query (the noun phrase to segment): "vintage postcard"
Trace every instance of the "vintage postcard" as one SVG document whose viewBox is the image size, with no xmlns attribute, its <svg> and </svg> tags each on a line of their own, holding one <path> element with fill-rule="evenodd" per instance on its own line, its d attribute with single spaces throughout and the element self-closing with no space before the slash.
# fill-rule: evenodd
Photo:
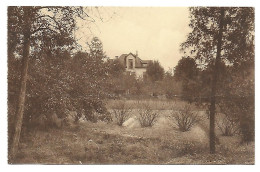
<svg viewBox="0 0 260 172">
<path fill-rule="evenodd" d="M 106 164 L 139 164 L 198 165 L 255 164 L 255 7 L 209 7 L 205 6 L 175 7 L 143 7 L 66 6 L 6 6 L 7 15 L 8 107 L 8 164 L 71 164 L 75 165 Z"/>
</svg>

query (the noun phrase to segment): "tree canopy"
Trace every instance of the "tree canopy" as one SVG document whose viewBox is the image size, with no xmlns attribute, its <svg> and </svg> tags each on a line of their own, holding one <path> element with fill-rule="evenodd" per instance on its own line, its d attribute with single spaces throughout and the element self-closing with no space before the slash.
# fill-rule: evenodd
<svg viewBox="0 0 260 172">
<path fill-rule="evenodd" d="M 154 62 L 149 62 L 146 70 L 146 73 L 148 77 L 152 82 L 162 80 L 164 76 L 164 70 L 162 66 L 160 65 L 159 61 L 152 61 Z"/>
<path fill-rule="evenodd" d="M 69 52 L 76 47 L 76 42 L 74 38 L 74 32 L 76 28 L 76 18 L 84 18 L 89 16 L 85 12 L 83 7 L 75 7 L 39 6 L 32 6 L 28 7 L 24 6 L 8 6 L 8 61 L 13 58 L 17 58 L 21 59 L 21 63 L 20 84 L 18 84 L 18 88 L 20 87 L 17 104 L 13 106 L 17 106 L 16 111 L 14 129 L 9 132 L 12 133 L 9 142 L 13 141 L 10 152 L 10 161 L 14 158 L 18 147 L 20 136 L 24 115 L 26 95 L 29 64 L 29 62 L 32 58 L 36 58 L 40 61 L 42 57 L 50 58 L 58 54 L 64 54 L 65 52 Z"/>
<path fill-rule="evenodd" d="M 189 57 L 185 58 L 183 56 L 183 58 L 179 60 L 177 65 L 174 70 L 174 76 L 177 80 L 181 81 L 179 80 L 191 79 L 195 79 L 196 75 L 197 75 L 199 70 L 198 70 L 196 62 L 194 59 Z"/>
<path fill-rule="evenodd" d="M 30 55 L 34 57 L 34 54 L 46 52 L 49 55 L 54 55 L 58 51 L 64 51 L 70 49 L 70 50 L 76 47 L 76 43 L 74 37 L 74 32 L 76 28 L 76 18 L 78 17 L 83 18 L 87 17 L 83 7 L 39 7 L 19 7 L 13 6 L 8 8 L 8 50 L 9 54 L 15 53 L 18 57 L 18 55 L 22 56 L 24 39 L 27 36 L 30 40 Z"/>
<path fill-rule="evenodd" d="M 237 8 L 233 7 L 191 7 L 190 10 L 190 22 L 189 26 L 192 30 L 189 34 L 186 41 L 181 44 L 181 50 L 188 56 L 193 57 L 199 60 L 203 64 L 208 64 L 211 60 L 216 58 L 218 38 L 219 34 L 221 15 L 221 10 L 224 10 L 223 22 L 222 35 L 221 56 L 220 58 L 226 62 L 233 64 L 240 63 L 245 61 L 254 59 L 254 8 L 242 7 Z"/>
</svg>

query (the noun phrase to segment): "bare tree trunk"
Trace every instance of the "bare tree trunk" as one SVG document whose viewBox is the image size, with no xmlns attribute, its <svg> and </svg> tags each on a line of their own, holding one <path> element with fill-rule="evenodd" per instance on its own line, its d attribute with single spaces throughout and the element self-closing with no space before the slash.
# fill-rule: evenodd
<svg viewBox="0 0 260 172">
<path fill-rule="evenodd" d="M 24 30 L 24 39 L 22 63 L 21 80 L 19 96 L 17 107 L 16 116 L 16 122 L 14 128 L 14 133 L 11 147 L 10 152 L 10 161 L 11 163 L 14 159 L 17 152 L 20 138 L 21 128 L 22 130 L 23 117 L 25 101 L 26 93 L 26 86 L 28 71 L 29 56 L 30 44 L 30 31 L 28 28 L 28 22 L 26 22 Z M 29 15 L 27 10 L 25 10 L 25 14 L 24 16 L 26 20 L 27 21 L 28 21 L 28 17 Z"/>
<path fill-rule="evenodd" d="M 223 28 L 224 12 L 224 8 L 221 8 L 221 13 L 219 27 L 219 31 L 218 36 L 216 61 L 215 62 L 213 78 L 211 92 L 211 98 L 210 103 L 211 101 L 210 110 L 210 153 L 213 154 L 215 153 L 215 143 L 216 139 L 215 132 L 215 112 L 216 94 L 216 89 L 219 72 L 218 68 L 219 68 L 220 61 L 221 49 L 223 33 Z"/>
</svg>

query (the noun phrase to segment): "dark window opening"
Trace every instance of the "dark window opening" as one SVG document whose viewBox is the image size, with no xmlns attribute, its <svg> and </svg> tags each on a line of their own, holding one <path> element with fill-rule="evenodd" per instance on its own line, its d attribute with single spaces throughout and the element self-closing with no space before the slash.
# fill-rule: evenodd
<svg viewBox="0 0 260 172">
<path fill-rule="evenodd" d="M 129 69 L 133 69 L 133 60 L 131 59 L 129 59 Z"/>
</svg>

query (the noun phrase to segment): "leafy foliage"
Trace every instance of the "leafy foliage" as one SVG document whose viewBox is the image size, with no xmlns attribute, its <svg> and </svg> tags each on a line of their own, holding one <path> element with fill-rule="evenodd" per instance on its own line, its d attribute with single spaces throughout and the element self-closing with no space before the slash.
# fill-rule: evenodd
<svg viewBox="0 0 260 172">
<path fill-rule="evenodd" d="M 255 119 L 254 111 L 255 107 L 254 94 L 255 90 L 254 89 L 254 62 L 247 61 L 241 65 L 232 68 L 232 78 L 231 76 L 232 81 L 227 84 L 225 91 L 226 98 L 221 100 L 219 104 L 222 112 L 228 114 L 230 118 L 234 120 L 238 123 L 242 136 L 242 141 L 245 142 L 254 141 Z"/>
<path fill-rule="evenodd" d="M 190 80 L 195 79 L 199 71 L 197 67 L 196 61 L 192 58 L 189 57 L 185 58 L 183 56 L 183 58 L 179 60 L 177 65 L 174 70 L 174 77 L 179 81 L 186 80 Z"/>
<path fill-rule="evenodd" d="M 84 11 L 83 7 L 39 7 L 16 7 L 8 7 L 8 50 L 9 54 L 15 53 L 16 55 L 21 56 L 23 51 L 23 37 L 27 34 L 30 38 L 30 42 L 31 50 L 30 55 L 33 56 L 44 52 L 49 54 L 47 55 L 55 55 L 58 51 L 62 51 L 75 48 L 76 44 L 73 35 L 76 25 L 76 18 L 79 17 L 83 18 L 88 16 Z"/>
<path fill-rule="evenodd" d="M 107 113 L 102 100 L 106 95 L 105 87 L 106 79 L 106 72 L 107 68 L 104 62 L 104 56 L 100 50 L 96 51 L 91 49 L 90 53 L 79 52 L 72 57 L 68 56 L 67 58 L 61 57 L 54 57 L 50 60 L 43 59 L 40 61 L 36 60 L 32 66 L 33 72 L 29 73 L 33 76 L 29 80 L 29 86 L 30 90 L 29 92 L 31 105 L 27 106 L 39 113 L 49 113 L 54 111 L 57 112 L 60 117 L 64 117 L 67 110 L 76 111 L 80 118 L 84 114 L 88 120 L 95 121 L 93 114 L 95 112 L 102 114 Z M 31 112 L 30 114 L 35 114 Z"/>
<path fill-rule="evenodd" d="M 152 61 L 154 62 L 149 62 L 147 68 L 146 73 L 148 77 L 152 82 L 162 80 L 164 76 L 164 70 L 161 66 L 159 62 L 160 61 Z"/>
<path fill-rule="evenodd" d="M 188 57 L 186 58 L 182 57 L 184 58 L 180 59 L 174 71 L 174 77 L 176 80 L 177 81 L 181 83 L 181 85 L 182 89 L 181 94 L 184 100 L 188 100 L 190 102 L 194 101 L 195 98 L 199 96 L 198 80 L 199 69 L 197 67 L 196 61 L 192 58 Z"/>
<path fill-rule="evenodd" d="M 181 45 L 182 49 L 186 54 L 199 60 L 200 60 L 201 64 L 207 65 L 211 60 L 215 58 L 216 53 L 217 41 L 219 29 L 220 13 L 221 9 L 224 9 L 224 22 L 222 44 L 222 49 L 221 58 L 226 60 L 230 63 L 240 63 L 254 58 L 254 8 L 245 8 L 225 7 L 221 8 L 217 7 L 194 7 L 190 9 L 190 23 L 189 25 L 192 31 L 188 36 L 186 41 Z M 185 51 L 189 49 L 189 53 Z"/>
<path fill-rule="evenodd" d="M 27 80 L 28 76 L 29 60 L 33 57 L 45 55 L 50 56 L 57 55 L 57 53 L 63 53 L 68 50 L 71 50 L 76 47 L 73 31 L 76 29 L 75 21 L 77 17 L 89 17 L 84 11 L 82 7 L 57 7 L 53 6 L 49 7 L 33 6 L 29 7 L 21 6 L 23 7 L 11 6 L 8 9 L 8 59 L 13 58 L 22 58 L 22 65 L 20 77 L 20 91 L 18 95 L 17 109 L 15 123 L 14 125 L 9 127 L 10 131 L 9 143 L 12 142 L 12 144 L 9 156 L 10 160 L 14 159 L 18 148 L 24 115 L 26 95 Z M 9 125 L 14 123 L 10 121 Z M 10 116 L 15 115 L 9 113 Z M 11 135 L 12 130 L 14 134 Z M 15 119 L 10 117 L 9 119 Z"/>
<path fill-rule="evenodd" d="M 119 63 L 121 62 L 117 59 L 113 60 L 110 60 L 108 61 L 109 65 L 108 63 L 109 67 L 109 73 L 111 76 L 112 77 L 119 78 L 117 77 L 123 76 L 121 75 L 125 72 L 125 68 L 123 64 L 121 63 Z"/>
<path fill-rule="evenodd" d="M 166 71 L 165 76 L 162 82 L 162 91 L 163 89 L 165 96 L 166 94 L 166 98 L 171 99 L 173 99 L 175 96 L 180 95 L 181 95 L 182 87 L 182 86 L 181 82 L 178 82 L 175 78 L 173 74 L 169 72 L 167 72 Z"/>
<path fill-rule="evenodd" d="M 180 45 L 182 50 L 187 56 L 195 58 L 203 66 L 207 66 L 212 62 L 214 63 L 210 97 L 210 152 L 215 154 L 215 135 L 214 130 L 215 118 L 215 114 L 216 106 L 215 108 L 217 94 L 224 92 L 228 89 L 228 85 L 221 87 L 218 82 L 221 81 L 219 77 L 221 61 L 225 63 L 225 65 L 229 65 L 235 68 L 237 66 L 243 66 L 247 61 L 252 62 L 254 58 L 254 8 L 224 7 L 195 7 L 190 9 L 190 26 L 192 30 L 189 34 L 186 41 Z M 234 103 L 241 99 L 241 97 L 237 95 L 232 95 L 230 100 Z M 240 107 L 244 107 L 247 103 L 240 101 Z M 248 127 L 242 127 L 247 128 L 245 132 L 248 132 Z M 245 78 L 241 77 L 242 80 L 245 81 Z M 234 106 L 230 106 L 230 108 L 234 108 Z M 234 90 L 239 89 L 234 87 Z M 229 84 L 235 82 L 231 81 Z"/>
</svg>

